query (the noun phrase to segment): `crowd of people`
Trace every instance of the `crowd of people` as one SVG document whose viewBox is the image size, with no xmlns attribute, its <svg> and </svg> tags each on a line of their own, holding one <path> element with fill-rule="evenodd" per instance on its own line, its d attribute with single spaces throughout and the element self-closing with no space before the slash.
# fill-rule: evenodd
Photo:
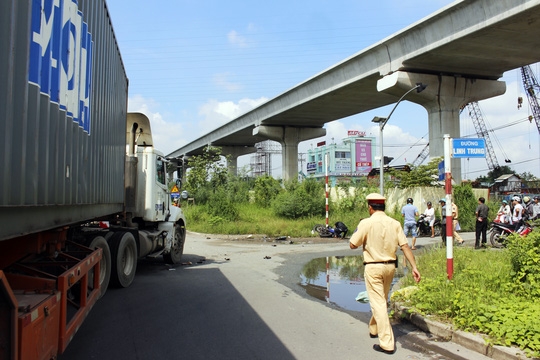
<svg viewBox="0 0 540 360">
<path fill-rule="evenodd" d="M 513 225 L 517 228 L 519 228 L 524 220 L 537 219 L 540 217 L 540 196 L 534 196 L 532 200 L 529 196 L 524 196 L 522 200 L 519 196 L 513 196 L 510 205 L 507 200 L 502 199 L 495 221 Z"/>
<path fill-rule="evenodd" d="M 510 202 L 506 200 L 502 200 L 495 221 L 513 225 L 517 231 L 523 225 L 523 221 L 540 218 L 540 196 L 536 196 L 532 197 L 526 196 L 522 198 L 518 196 L 513 196 Z M 475 249 L 479 249 L 485 247 L 487 242 L 487 233 L 489 222 L 488 216 L 489 210 L 484 197 L 480 197 L 475 212 L 476 221 L 475 228 Z M 402 207 L 401 211 L 404 221 L 403 226 L 405 237 L 412 236 L 411 250 L 415 250 L 416 239 L 418 235 L 416 231 L 416 219 L 419 215 L 417 207 L 413 205 L 413 199 L 408 197 L 406 205 Z M 459 210 L 457 205 L 453 201 L 450 208 L 452 223 L 451 228 L 452 234 L 452 238 L 458 245 L 462 245 L 464 242 L 458 231 L 460 230 L 459 223 Z M 439 199 L 441 215 L 441 236 L 444 244 L 447 236 L 446 231 L 447 215 L 446 198 Z M 431 229 L 431 237 L 435 237 L 434 224 L 436 218 L 434 209 L 431 202 L 427 202 L 425 210 L 423 214 Z"/>
</svg>

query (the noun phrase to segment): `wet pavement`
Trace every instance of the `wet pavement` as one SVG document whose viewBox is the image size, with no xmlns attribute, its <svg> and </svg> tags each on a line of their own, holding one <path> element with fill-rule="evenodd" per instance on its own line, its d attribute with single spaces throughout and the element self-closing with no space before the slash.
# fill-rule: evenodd
<svg viewBox="0 0 540 360">
<path fill-rule="evenodd" d="M 300 275 L 301 280 L 300 284 L 306 291 L 306 293 L 322 301 L 326 301 L 346 310 L 362 312 L 370 312 L 369 301 L 365 293 L 366 289 L 364 279 L 364 271 L 363 258 L 360 254 L 356 256 L 331 256 L 312 259 L 304 266 Z M 394 277 L 394 284 L 403 276 L 407 269 L 399 266 Z"/>
</svg>

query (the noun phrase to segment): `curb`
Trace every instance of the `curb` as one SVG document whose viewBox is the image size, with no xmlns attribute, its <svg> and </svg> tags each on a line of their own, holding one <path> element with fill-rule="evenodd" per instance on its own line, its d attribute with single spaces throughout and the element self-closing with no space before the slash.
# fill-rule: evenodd
<svg viewBox="0 0 540 360">
<path fill-rule="evenodd" d="M 475 334 L 459 330 L 454 330 L 452 325 L 434 321 L 412 311 L 399 303 L 392 303 L 391 307 L 394 311 L 395 315 L 394 317 L 400 321 L 405 320 L 409 322 L 421 330 L 443 340 L 451 341 L 473 351 L 496 360 L 506 360 L 510 359 L 521 360 L 534 358 L 527 357 L 524 351 L 516 347 L 507 347 L 496 345 L 492 345 L 487 342 L 486 337 L 480 334 Z"/>
</svg>

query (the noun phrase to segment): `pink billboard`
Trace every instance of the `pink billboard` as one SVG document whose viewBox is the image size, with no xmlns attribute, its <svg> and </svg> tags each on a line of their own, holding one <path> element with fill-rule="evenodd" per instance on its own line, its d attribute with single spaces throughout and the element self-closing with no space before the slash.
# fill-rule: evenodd
<svg viewBox="0 0 540 360">
<path fill-rule="evenodd" d="M 371 140 L 356 140 L 356 172 L 363 175 L 367 175 L 371 171 L 372 167 L 372 144 Z"/>
</svg>

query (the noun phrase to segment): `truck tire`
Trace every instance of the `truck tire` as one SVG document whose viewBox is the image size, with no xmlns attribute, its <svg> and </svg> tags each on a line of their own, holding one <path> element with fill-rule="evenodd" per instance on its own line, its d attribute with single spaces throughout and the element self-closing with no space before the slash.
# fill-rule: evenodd
<svg viewBox="0 0 540 360">
<path fill-rule="evenodd" d="M 111 254 L 108 243 L 103 236 L 97 236 L 92 238 L 86 246 L 92 249 L 102 248 L 102 258 L 100 262 L 100 277 L 99 281 L 101 290 L 100 298 L 104 295 L 107 290 L 110 281 L 111 273 Z M 93 273 L 92 271 L 89 281 L 89 285 L 93 285 Z"/>
<path fill-rule="evenodd" d="M 135 276 L 138 256 L 137 251 L 137 246 L 133 233 L 120 231 L 115 233 L 109 240 L 109 244 L 111 255 L 111 274 L 110 279 L 112 284 L 117 287 L 121 287 L 125 288 L 130 286 Z"/>
<path fill-rule="evenodd" d="M 175 234 L 172 246 L 170 252 L 163 255 L 164 261 L 170 264 L 175 264 L 180 263 L 184 248 L 185 240 L 186 235 L 185 228 L 180 225 L 175 225 Z"/>
</svg>

